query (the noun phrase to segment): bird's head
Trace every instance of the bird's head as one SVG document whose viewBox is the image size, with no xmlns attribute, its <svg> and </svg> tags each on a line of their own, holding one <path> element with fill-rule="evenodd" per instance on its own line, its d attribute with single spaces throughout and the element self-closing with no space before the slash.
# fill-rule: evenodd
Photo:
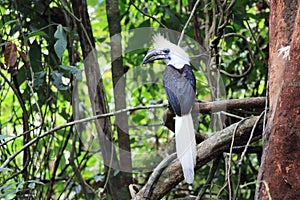
<svg viewBox="0 0 300 200">
<path fill-rule="evenodd" d="M 171 65 L 176 68 L 179 69 L 183 68 L 185 64 L 189 64 L 190 59 L 189 58 L 188 54 L 180 47 L 172 43 L 159 34 L 153 37 L 154 44 L 155 48 L 153 49 L 148 51 L 146 56 L 145 56 L 143 61 L 143 65 L 152 62 L 156 60 L 164 60 L 167 65 Z"/>
</svg>

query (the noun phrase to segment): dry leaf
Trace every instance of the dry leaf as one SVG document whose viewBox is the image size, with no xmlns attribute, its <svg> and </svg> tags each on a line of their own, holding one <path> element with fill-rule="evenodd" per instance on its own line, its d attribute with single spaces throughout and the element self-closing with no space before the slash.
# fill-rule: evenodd
<svg viewBox="0 0 300 200">
<path fill-rule="evenodd" d="M 17 59 L 17 49 L 16 45 L 12 42 L 8 42 L 6 45 L 4 53 L 5 63 L 8 67 L 14 67 L 16 63 Z"/>
</svg>

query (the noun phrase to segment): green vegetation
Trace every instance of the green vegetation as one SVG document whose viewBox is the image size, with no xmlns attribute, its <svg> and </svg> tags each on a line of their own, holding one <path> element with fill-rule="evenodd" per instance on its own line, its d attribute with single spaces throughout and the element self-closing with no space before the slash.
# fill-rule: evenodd
<svg viewBox="0 0 300 200">
<path fill-rule="evenodd" d="M 74 1 L 13 1 L 3 0 L 0 4 L 0 68 L 0 199 L 87 199 L 88 192 L 82 188 L 82 180 L 97 198 L 112 199 L 107 181 L 120 173 L 119 168 L 105 168 L 95 124 L 91 121 L 66 126 L 66 123 L 93 116 L 84 68 L 85 62 L 81 48 L 80 37 L 76 30 L 85 28 L 75 25 L 78 19 L 73 11 Z M 203 101 L 265 96 L 266 92 L 268 49 L 268 23 L 269 7 L 262 1 L 220 1 L 201 1 L 185 32 L 187 44 L 196 46 L 193 42 L 199 43 L 203 48 L 193 54 L 205 53 L 206 57 L 202 60 L 192 60 L 197 82 L 197 99 Z M 120 10 L 121 20 L 124 69 L 126 73 L 126 107 L 153 106 L 153 108 L 133 110 L 129 111 L 128 125 L 131 151 L 133 183 L 141 187 L 146 183 L 151 172 L 161 160 L 174 151 L 173 133 L 163 126 L 163 117 L 167 102 L 162 83 L 163 64 L 159 63 L 145 66 L 141 64 L 144 56 L 151 44 L 151 33 L 139 33 L 140 28 L 151 27 L 155 30 L 164 26 L 180 33 L 189 17 L 193 6 L 186 1 L 142 1 L 118 0 L 118 5 Z M 203 199 L 229 199 L 239 184 L 237 196 L 241 199 L 253 199 L 261 154 L 261 141 L 257 141 L 244 157 L 240 172 L 238 162 L 242 152 L 233 153 L 229 158 L 228 152 L 220 157 L 215 174 L 204 195 Z M 108 112 L 116 112 L 115 107 L 111 66 L 110 41 L 105 1 L 89 0 L 87 5 L 96 45 L 99 66 L 107 104 Z M 227 110 L 234 115 L 228 116 L 223 113 L 213 115 L 207 114 L 198 115 L 199 120 L 198 133 L 205 137 L 210 136 L 214 131 L 228 126 L 243 118 L 261 114 L 263 109 L 253 107 L 246 109 L 238 109 Z M 191 194 L 196 196 L 205 183 L 212 165 L 212 161 L 197 171 L 194 184 L 190 188 L 184 181 L 165 195 L 164 199 L 173 199 Z M 118 157 L 120 144 L 117 127 L 123 122 L 117 122 L 114 115 L 109 117 L 112 142 Z M 230 178 L 232 192 L 228 191 L 226 171 L 230 162 L 231 167 Z M 213 120 L 223 118 L 221 125 Z M 149 42 L 143 44 L 138 39 Z M 214 81 L 209 83 L 208 76 Z M 76 174 L 76 168 L 81 175 Z"/>
</svg>

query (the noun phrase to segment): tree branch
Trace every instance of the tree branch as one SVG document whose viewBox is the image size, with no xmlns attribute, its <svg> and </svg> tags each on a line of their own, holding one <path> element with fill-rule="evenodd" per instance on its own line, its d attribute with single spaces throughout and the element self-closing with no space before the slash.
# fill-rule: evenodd
<svg viewBox="0 0 300 200">
<path fill-rule="evenodd" d="M 206 114 L 218 112 L 227 110 L 238 109 L 254 108 L 258 109 L 261 108 L 263 109 L 265 105 L 265 97 L 252 97 L 254 98 L 235 99 L 216 101 L 202 103 L 204 102 L 197 102 L 195 103 L 193 108 L 193 112 L 199 112 L 202 114 Z M 164 114 L 164 118 L 165 126 L 167 127 L 174 132 L 174 126 L 175 128 L 174 119 L 175 116 L 173 112 L 169 110 L 166 110 Z"/>
<path fill-rule="evenodd" d="M 255 97 L 251 98 L 237 99 L 224 100 L 211 102 L 203 103 L 196 103 L 194 106 L 194 111 L 196 111 L 202 113 L 211 113 L 215 112 L 224 111 L 224 109 L 229 110 L 235 109 L 252 108 L 264 108 L 265 102 L 265 97 Z"/>
<path fill-rule="evenodd" d="M 113 90 L 115 106 L 116 110 L 122 109 L 126 108 L 126 95 L 125 91 L 126 85 L 126 76 L 124 76 L 126 70 L 123 64 L 122 49 L 122 43 L 121 26 L 120 21 L 121 21 L 119 8 L 118 4 L 118 0 L 111 0 L 106 2 L 106 11 L 107 17 L 110 36 L 111 58 Z M 119 190 L 118 192 L 122 198 L 126 199 L 130 198 L 130 194 L 128 188 L 131 183 L 132 185 L 132 177 L 131 173 L 126 173 L 132 171 L 132 164 L 130 142 L 130 138 L 128 132 L 128 113 L 121 113 L 115 116 L 115 119 L 118 137 L 119 155 L 120 171 L 119 175 L 120 175 L 121 182 L 114 186 Z"/>
<path fill-rule="evenodd" d="M 237 124 L 237 123 L 216 133 L 203 142 L 197 146 L 197 163 L 195 169 L 196 170 L 200 168 L 207 163 L 213 159 L 221 153 L 229 150 L 232 139 L 232 135 Z M 153 189 L 148 198 L 152 200 L 159 199 L 161 198 L 179 183 L 183 180 L 183 175 L 180 163 L 178 159 L 176 159 L 165 169 L 164 169 L 156 183 L 154 184 Z M 235 133 L 234 144 L 236 146 L 245 145 L 251 133 L 252 128 L 259 117 L 252 117 L 254 118 L 246 119 L 244 122 L 240 124 Z M 254 133 L 252 142 L 257 140 L 261 137 L 262 125 L 263 120 L 259 120 L 259 122 Z M 133 199 L 136 200 L 145 199 L 145 190 L 148 184 L 146 184 L 137 194 Z"/>
</svg>

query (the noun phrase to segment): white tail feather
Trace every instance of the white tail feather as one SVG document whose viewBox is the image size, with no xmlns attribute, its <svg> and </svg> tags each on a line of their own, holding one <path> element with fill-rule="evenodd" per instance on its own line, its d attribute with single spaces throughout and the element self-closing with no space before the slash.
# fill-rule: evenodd
<svg viewBox="0 0 300 200">
<path fill-rule="evenodd" d="M 187 183 L 191 184 L 193 182 L 194 178 L 194 167 L 196 163 L 196 144 L 194 132 L 194 128 L 191 114 L 187 114 L 187 115 L 180 116 L 176 116 L 175 121 L 175 132 L 176 148 L 177 156 L 179 159 L 181 163 L 183 171 L 184 177 Z"/>
</svg>

